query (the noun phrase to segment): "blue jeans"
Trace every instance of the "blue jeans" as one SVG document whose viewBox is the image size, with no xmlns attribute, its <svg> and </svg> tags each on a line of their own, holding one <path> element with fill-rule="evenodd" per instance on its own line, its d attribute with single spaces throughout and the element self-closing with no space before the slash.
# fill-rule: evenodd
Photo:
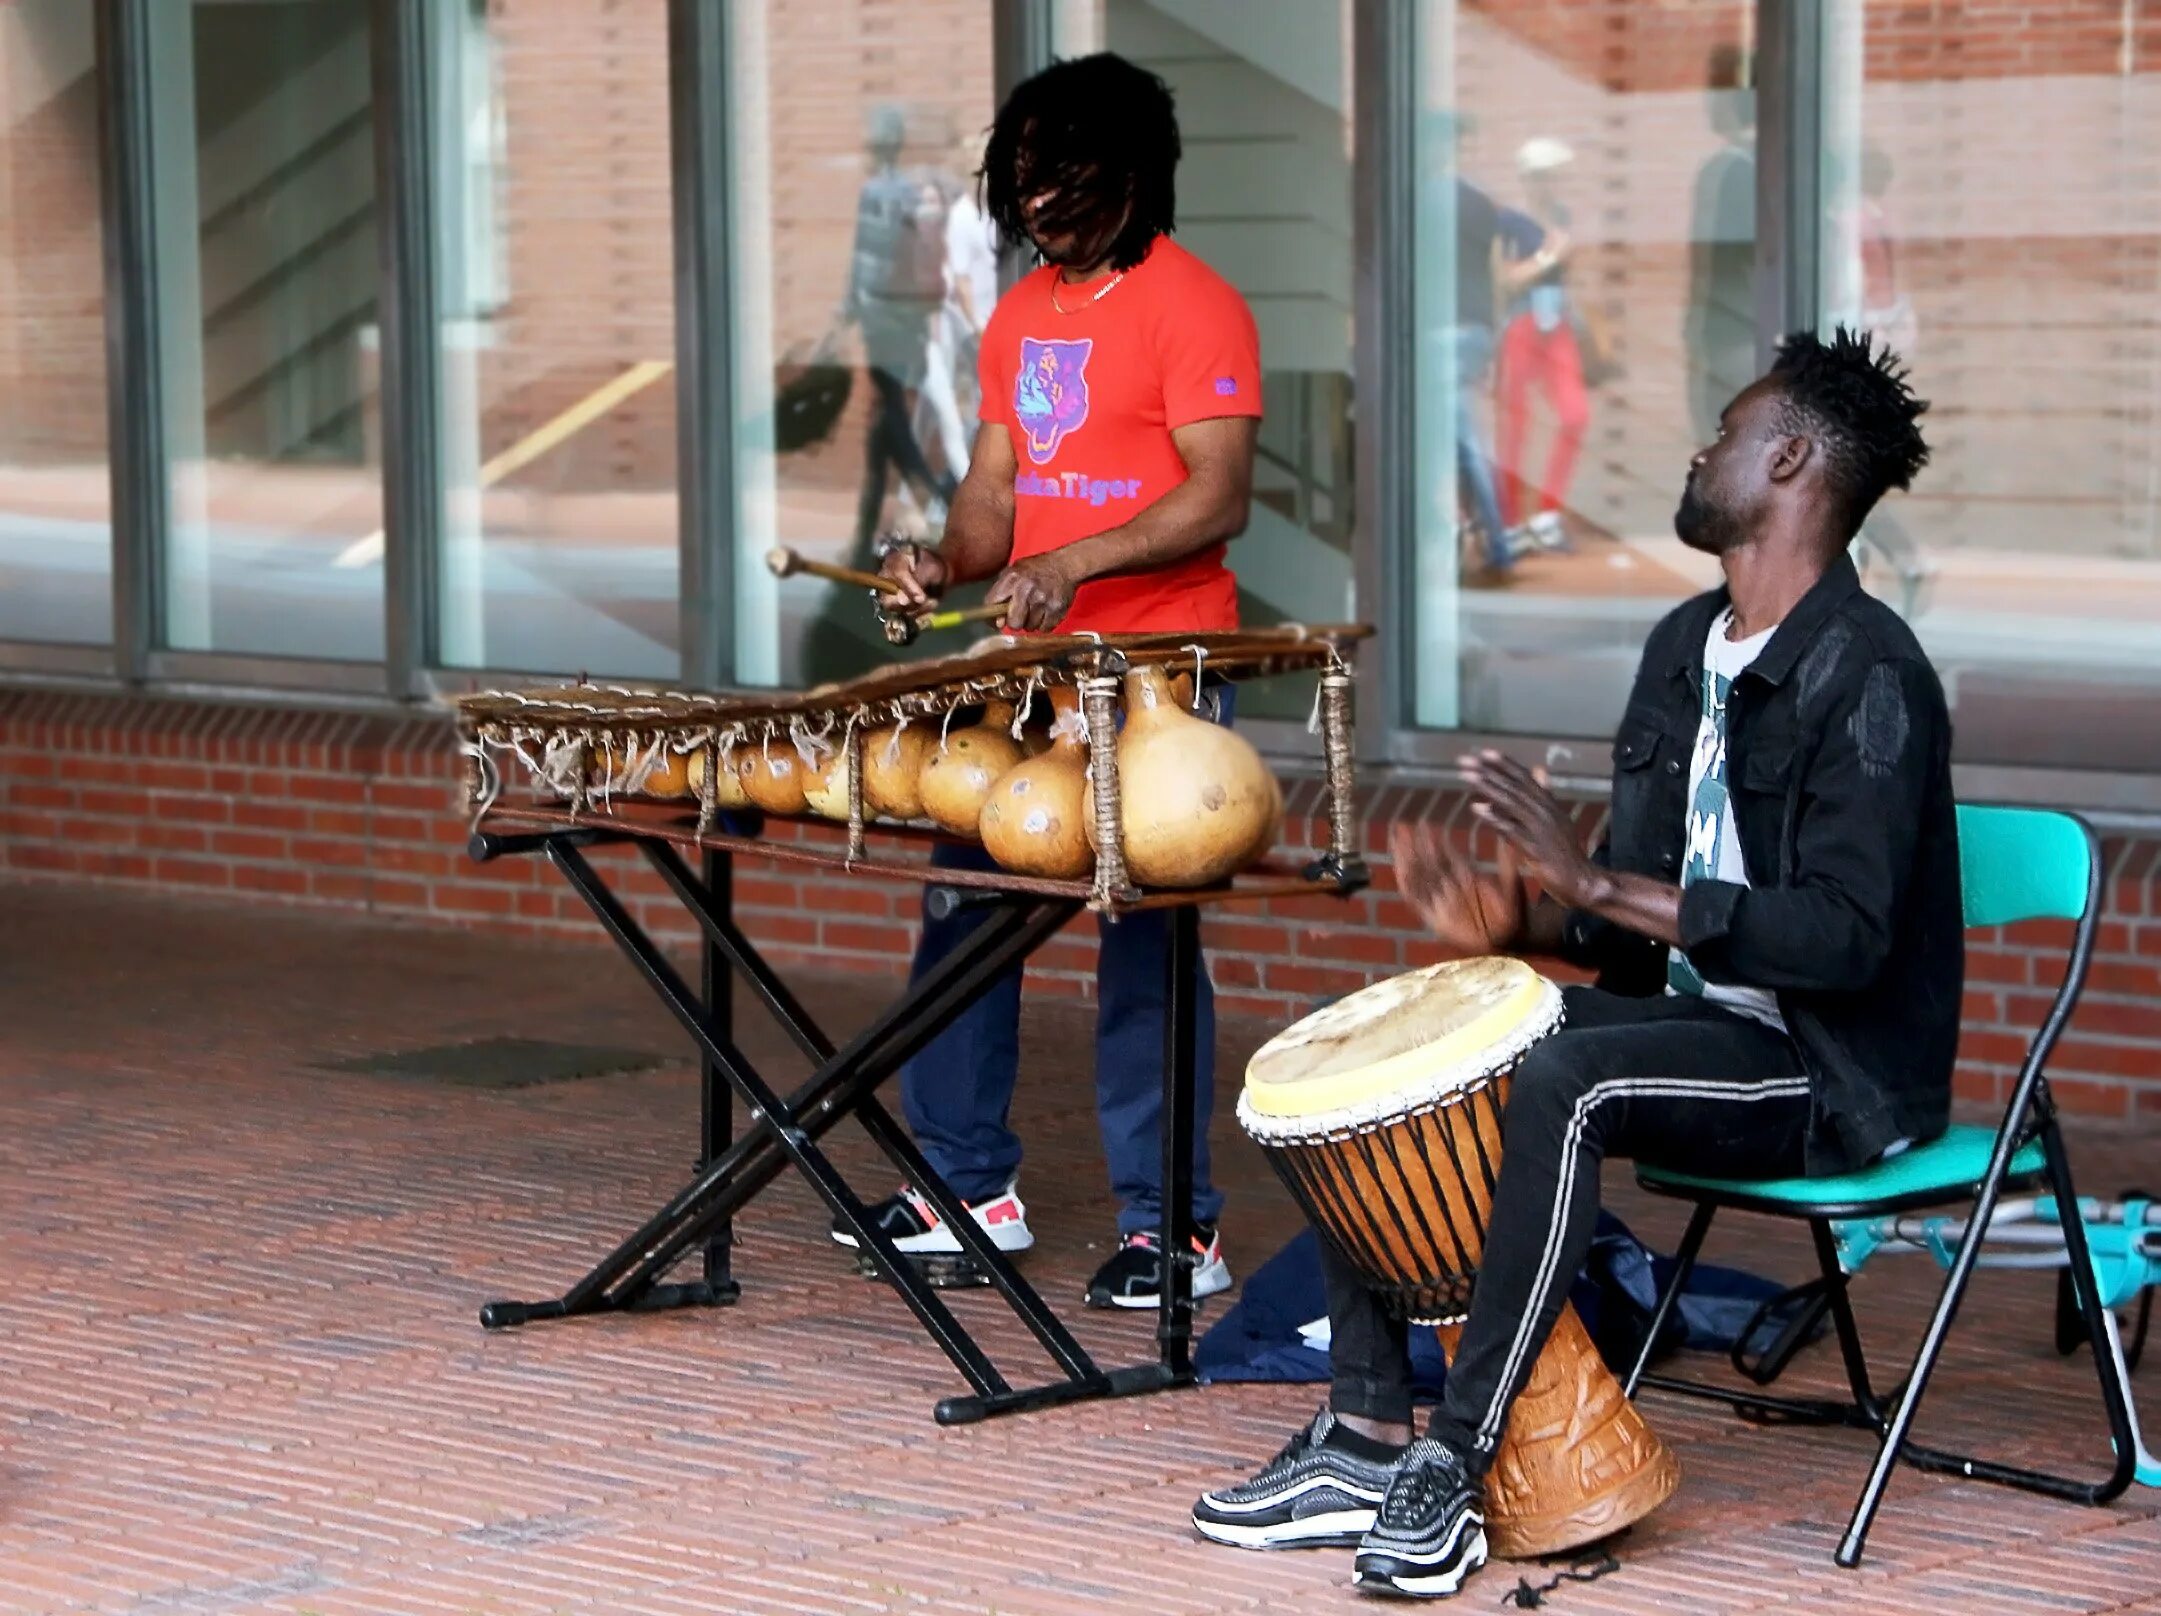
<svg viewBox="0 0 2161 1616">
<path fill-rule="evenodd" d="M 1459 472 L 1477 516 L 1485 530 L 1489 561 L 1496 569 L 1510 565 L 1510 556 L 1493 473 L 1491 454 L 1482 438 L 1478 398 L 1489 380 L 1496 344 L 1492 332 L 1480 325 L 1459 325 L 1453 329 L 1458 363 L 1457 440 Z"/>
<path fill-rule="evenodd" d="M 1098 1120 L 1122 1235 L 1161 1228 L 1162 1195 L 1161 1111 L 1170 915 L 1149 910 L 1112 920 L 1099 916 L 1098 997 L 1095 1063 Z M 960 1199 L 975 1202 L 999 1196 L 1018 1173 L 1023 1150 L 1007 1119 L 1018 1076 L 1022 969 L 1016 965 L 901 1070 L 901 1103 L 910 1129 L 931 1164 Z M 1193 1218 L 1211 1226 L 1219 1217 L 1224 1197 L 1212 1184 L 1208 1139 L 1213 1100 L 1215 1023 L 1212 988 L 1203 959 L 1195 970 Z M 910 979 L 918 979 L 990 915 L 983 909 L 962 909 L 942 921 L 925 916 Z M 940 844 L 932 858 L 937 867 L 992 870 L 997 867 L 977 845 Z M 1227 718 L 1230 691 L 1220 692 Z"/>
</svg>

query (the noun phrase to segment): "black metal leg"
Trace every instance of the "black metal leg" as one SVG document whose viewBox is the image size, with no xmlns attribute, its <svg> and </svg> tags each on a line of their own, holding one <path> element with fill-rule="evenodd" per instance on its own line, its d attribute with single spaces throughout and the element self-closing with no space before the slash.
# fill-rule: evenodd
<svg viewBox="0 0 2161 1616">
<path fill-rule="evenodd" d="M 763 1128 L 853 1232 L 943 1351 L 979 1392 L 993 1395 L 1011 1390 L 1001 1375 L 923 1277 L 904 1259 L 825 1156 L 803 1132 L 792 1112 L 732 1045 L 714 1035 L 704 1009 L 673 967 L 574 848 L 552 847 L 549 854 L 701 1048 L 752 1107 L 751 1119 Z"/>
<path fill-rule="evenodd" d="M 1863 1419 L 1880 1429 L 1884 1419 L 1884 1407 L 1873 1392 L 1856 1319 L 1852 1310 L 1848 1277 L 1840 1263 L 1833 1233 L 1825 1219 L 1811 1219 L 1810 1226 L 1819 1268 L 1853 1398 L 1853 1405 Z"/>
<path fill-rule="evenodd" d="M 727 1150 L 733 1135 L 733 1092 L 708 1056 L 701 1049 L 700 1068 L 701 1122 L 700 1172 Z M 710 1025 L 721 1039 L 733 1039 L 732 971 L 709 935 L 701 943 L 702 998 Z M 707 1285 L 740 1296 L 740 1286 L 732 1279 L 732 1219 L 721 1219 L 707 1232 L 702 1254 L 702 1270 Z M 732 913 L 732 856 L 710 848 L 704 852 L 702 873 L 705 892 L 720 914 Z"/>
<path fill-rule="evenodd" d="M 1716 1213 L 1716 1205 L 1705 1200 L 1696 1204 L 1676 1255 L 1673 1276 L 1657 1302 L 1642 1346 L 1624 1384 L 1624 1394 L 1633 1399 L 1651 1361 L 1659 1341 L 1684 1289 Z"/>
<path fill-rule="evenodd" d="M 1163 1220 L 1157 1340 L 1160 1362 L 1168 1375 L 1190 1377 L 1193 1315 L 1192 1282 L 1197 1260 L 1192 1210 L 1194 1153 L 1197 1015 L 1195 976 L 1201 967 L 1198 911 L 1190 907 L 1171 911 L 1167 960 L 1161 1124 Z"/>
<path fill-rule="evenodd" d="M 641 845 L 651 864 L 700 925 L 705 949 L 716 953 L 735 972 L 744 977 L 799 1048 L 815 1062 L 827 1061 L 835 1051 L 782 980 L 768 967 L 735 924 L 732 913 L 732 892 L 716 890 L 709 880 L 701 890 L 681 856 L 669 844 L 647 841 Z"/>
<path fill-rule="evenodd" d="M 802 1043 L 822 1060 L 817 1072 L 787 1099 L 788 1112 L 807 1139 L 815 1140 L 852 1111 L 873 1088 L 938 1033 L 1006 971 L 1061 926 L 1071 906 L 1055 905 L 1033 910 L 1013 907 L 978 930 L 838 1054 L 806 1017 L 790 1023 Z M 650 1283 L 679 1261 L 701 1235 L 706 1223 L 737 1211 L 786 1168 L 788 1161 L 762 1127 L 736 1142 L 708 1174 L 680 1195 L 669 1211 L 626 1245 L 637 1264 L 623 1281 L 626 1289 Z M 746 974 L 760 990 L 772 973 L 753 952 L 745 952 Z M 962 1239 L 973 1218 L 951 1225 Z M 774 1002 L 775 1014 L 787 1022 L 790 1010 Z M 932 1195 L 931 1183 L 918 1186 Z"/>
<path fill-rule="evenodd" d="M 2107 1325 L 2083 1220 L 2077 1214 L 2078 1202 L 2066 1150 L 2050 1097 L 2044 1086 L 2039 1101 L 2045 1113 L 2040 1138 L 2065 1235 L 2071 1280 L 2100 1382 L 2117 1464 L 2106 1481 L 2090 1490 L 2093 1502 L 2105 1502 L 2123 1493 L 2136 1476 L 2139 1459 L 2139 1435 L 2131 1405 L 2131 1391 L 2121 1372 L 2122 1366 L 2108 1345 Z"/>
<path fill-rule="evenodd" d="M 1850 1569 L 1858 1564 L 1892 1470 L 1902 1457 L 1918 1468 L 2009 1485 L 2078 1503 L 2099 1504 L 2118 1496 L 2134 1478 L 2137 1460 L 2126 1390 L 2117 1379 L 2104 1342 L 2100 1303 L 2067 1156 L 2045 1084 L 2035 1080 L 2031 1101 L 2039 1118 L 2038 1132 L 2065 1231 L 2071 1273 L 2089 1329 L 2115 1448 L 2114 1468 L 2104 1482 L 2087 1483 L 1924 1447 L 1909 1441 L 1912 1424 L 1977 1260 L 1985 1231 L 1994 1215 L 2021 1130 L 2010 1123 L 2000 1133 L 1972 1215 L 1919 1348 L 1904 1391 L 1891 1412 L 1876 1459 L 1836 1554 L 1837 1564 Z M 2014 1097 L 2013 1115 L 2022 1119 L 2027 1095 Z"/>
<path fill-rule="evenodd" d="M 734 1299 L 709 1280 L 689 1285 L 663 1285 L 660 1278 L 695 1249 L 725 1264 L 729 1220 L 762 1188 L 791 1164 L 809 1180 L 972 1387 L 975 1395 L 945 1399 L 935 1412 L 945 1424 L 1093 1398 L 1132 1395 L 1191 1381 L 1180 1336 L 1175 1370 L 1168 1359 L 1107 1371 L 1099 1368 L 937 1177 L 907 1134 L 874 1097 L 875 1089 L 994 982 L 1062 927 L 1080 905 L 1070 900 L 1003 898 L 998 913 L 838 1052 L 735 926 L 727 910 L 727 867 L 709 859 L 701 882 L 671 848 L 641 843 L 704 930 L 703 996 L 695 993 L 566 837 L 539 838 L 543 850 L 699 1046 L 702 1073 L 701 1172 L 561 1299 L 537 1303 L 490 1303 L 481 1318 L 490 1329 L 575 1314 Z M 1063 1378 L 1042 1386 L 1013 1389 L 916 1268 L 895 1249 L 816 1143 L 848 1115 L 856 1117 L 880 1148 L 926 1195 L 1061 1371 Z M 740 975 L 818 1066 L 810 1079 L 784 1100 L 771 1089 L 734 1044 L 726 989 Z M 1178 1199 L 1189 1254 L 1193 1004 L 1189 991 L 1172 1019 L 1186 1029 L 1167 1084 L 1178 1092 L 1186 1140 Z M 748 1103 L 750 1127 L 741 1138 L 731 1137 L 732 1094 Z M 1190 1293 L 1190 1262 L 1179 1269 L 1182 1292 Z"/>
</svg>

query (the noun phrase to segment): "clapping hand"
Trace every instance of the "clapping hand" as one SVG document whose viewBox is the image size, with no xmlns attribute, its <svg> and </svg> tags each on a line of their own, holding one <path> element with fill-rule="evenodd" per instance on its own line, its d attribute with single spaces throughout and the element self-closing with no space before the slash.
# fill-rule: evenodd
<svg viewBox="0 0 2161 1616">
<path fill-rule="evenodd" d="M 1517 947 L 1525 933 L 1529 902 L 1514 849 L 1504 841 L 1496 874 L 1490 876 L 1447 848 L 1439 832 L 1431 825 L 1398 824 L 1391 829 L 1391 847 L 1399 889 L 1445 948 L 1462 957 L 1506 953 Z"/>
</svg>

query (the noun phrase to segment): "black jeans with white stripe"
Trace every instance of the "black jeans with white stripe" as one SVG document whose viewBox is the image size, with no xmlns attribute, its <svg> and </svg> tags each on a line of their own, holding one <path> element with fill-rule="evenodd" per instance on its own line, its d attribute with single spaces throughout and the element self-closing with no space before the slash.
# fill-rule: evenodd
<svg viewBox="0 0 2161 1616">
<path fill-rule="evenodd" d="M 1795 1046 L 1781 1031 L 1691 996 L 1634 998 L 1569 986 L 1563 1029 L 1533 1047 L 1514 1073 L 1504 1118 L 1503 1151 L 1485 1247 L 1469 1316 L 1430 1430 L 1482 1471 L 1498 1442 L 1509 1404 L 1525 1382 L 1591 1247 L 1599 1204 L 1601 1165 L 1609 1155 L 1711 1176 L 1796 1176 L 1802 1172 L 1810 1088 Z M 1339 1413 L 1404 1424 L 1412 1417 L 1408 1330 L 1323 1242 L 1323 1264 L 1331 1323 L 1332 1407 Z"/>
</svg>

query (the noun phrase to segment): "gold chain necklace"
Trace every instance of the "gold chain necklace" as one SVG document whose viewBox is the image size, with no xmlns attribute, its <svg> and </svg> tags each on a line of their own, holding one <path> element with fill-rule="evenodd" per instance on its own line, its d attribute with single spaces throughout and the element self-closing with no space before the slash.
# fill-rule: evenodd
<svg viewBox="0 0 2161 1616">
<path fill-rule="evenodd" d="M 1118 285 L 1125 277 L 1126 271 L 1113 274 L 1101 288 L 1096 291 L 1080 309 L 1067 309 L 1058 302 L 1058 287 L 1063 279 L 1062 273 L 1054 276 L 1050 291 L 1050 298 L 1054 311 L 1064 315 L 1076 314 L 1099 301 Z"/>
</svg>

